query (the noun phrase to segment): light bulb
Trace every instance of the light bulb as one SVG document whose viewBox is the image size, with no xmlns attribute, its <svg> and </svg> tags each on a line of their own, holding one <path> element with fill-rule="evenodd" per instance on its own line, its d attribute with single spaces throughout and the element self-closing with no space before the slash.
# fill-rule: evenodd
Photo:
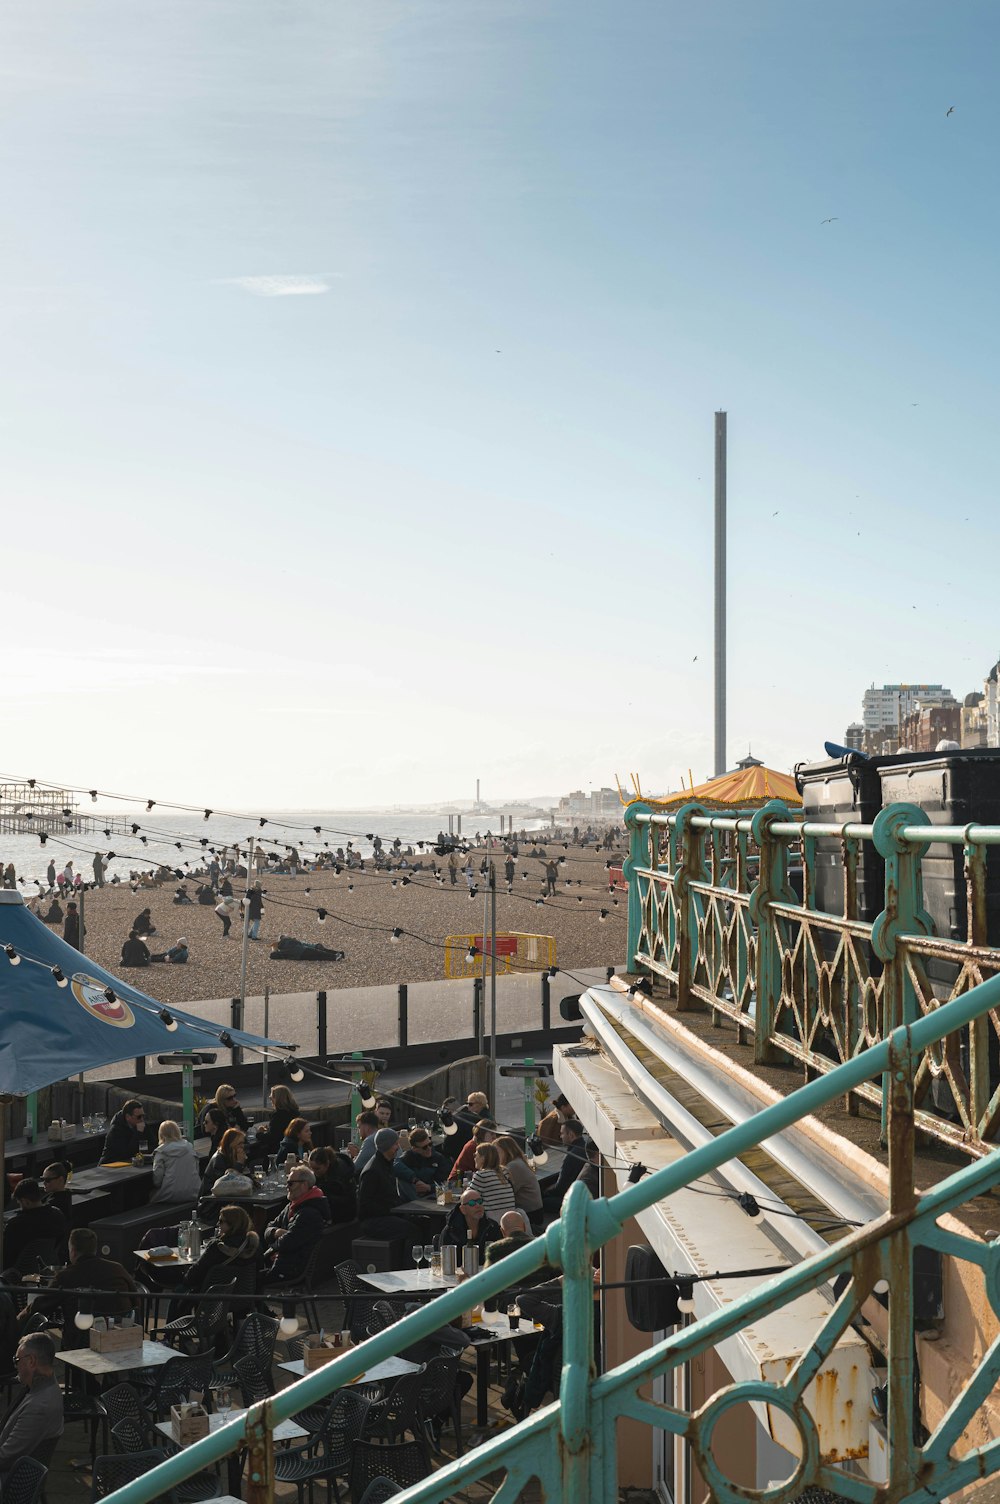
<svg viewBox="0 0 1000 1504">
<path fill-rule="evenodd" d="M 445 1135 L 450 1137 L 455 1135 L 458 1131 L 454 1118 L 450 1111 L 442 1110 L 439 1114 L 439 1121 Z"/>
<path fill-rule="evenodd" d="M 398 943 L 401 938 L 403 933 L 402 929 L 398 927 L 394 927 L 390 936 L 390 943 Z"/>
<path fill-rule="evenodd" d="M 295 1334 L 298 1330 L 298 1319 L 294 1316 L 285 1316 L 280 1320 L 278 1330 L 280 1335 L 287 1338 Z"/>
<path fill-rule="evenodd" d="M 677 1303 L 679 1311 L 684 1314 L 693 1314 L 695 1310 L 695 1305 L 693 1297 L 693 1287 L 688 1285 L 686 1294 L 679 1294 Z"/>
<path fill-rule="evenodd" d="M 86 1312 L 82 1310 L 78 1310 L 74 1318 L 74 1323 L 77 1328 L 81 1330 L 87 1330 L 93 1327 L 94 1321 L 94 1314 L 91 1312 Z"/>
<path fill-rule="evenodd" d="M 540 906 L 538 907 L 544 906 L 544 899 L 541 897 L 535 899 L 535 906 Z"/>
<path fill-rule="evenodd" d="M 20 964 L 20 957 L 17 953 L 12 944 L 8 943 L 4 948 L 5 953 L 11 966 L 16 966 Z"/>
<path fill-rule="evenodd" d="M 67 979 L 59 967 L 56 966 L 52 968 L 51 974 L 59 987 L 64 988 L 68 986 Z"/>
<path fill-rule="evenodd" d="M 327 911 L 321 908 L 317 910 L 317 919 L 319 924 L 324 924 L 326 921 Z"/>
<path fill-rule="evenodd" d="M 233 1040 L 231 1034 L 226 1029 L 218 1035 L 220 1045 L 221 1045 L 225 1048 L 233 1048 Z"/>
<path fill-rule="evenodd" d="M 740 1207 L 750 1219 L 755 1220 L 761 1216 L 760 1208 L 754 1196 L 748 1192 L 739 1193 L 737 1200 Z"/>
<path fill-rule="evenodd" d="M 608 916 L 608 911 L 602 908 L 599 913 L 599 923 L 606 923 Z"/>
<path fill-rule="evenodd" d="M 883 1279 L 879 1279 L 873 1286 L 873 1294 L 883 1296 L 889 1293 L 889 1284 L 887 1280 Z"/>
<path fill-rule="evenodd" d="M 167 1009 L 163 1009 L 159 1014 L 160 1021 L 164 1024 L 165 1028 L 168 1032 L 177 1032 L 178 1026 L 176 1021 Z"/>
<path fill-rule="evenodd" d="M 290 1078 L 294 1082 L 301 1082 L 304 1078 L 304 1072 L 298 1062 L 290 1058 L 286 1062 L 286 1064 Z"/>
<path fill-rule="evenodd" d="M 548 1161 L 548 1156 L 544 1148 L 540 1148 L 538 1151 L 533 1153 L 532 1157 L 536 1166 L 544 1166 Z"/>
<path fill-rule="evenodd" d="M 465 960 L 466 964 L 471 965 L 475 963 L 476 955 L 476 949 L 474 946 L 470 946 L 466 954 Z"/>
</svg>

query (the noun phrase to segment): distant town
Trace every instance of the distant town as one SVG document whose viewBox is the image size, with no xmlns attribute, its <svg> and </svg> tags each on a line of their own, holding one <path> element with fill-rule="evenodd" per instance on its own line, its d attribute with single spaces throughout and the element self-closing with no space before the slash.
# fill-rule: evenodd
<svg viewBox="0 0 1000 1504">
<path fill-rule="evenodd" d="M 917 683 L 872 685 L 863 693 L 862 719 L 848 725 L 844 739 L 845 745 L 873 756 L 891 755 L 901 750 L 924 752 L 937 750 L 941 742 L 950 742 L 963 749 L 1000 746 L 1000 702 L 998 696 L 999 661 L 991 668 L 984 681 L 982 691 L 974 690 L 958 700 L 950 689 L 940 684 Z"/>
</svg>

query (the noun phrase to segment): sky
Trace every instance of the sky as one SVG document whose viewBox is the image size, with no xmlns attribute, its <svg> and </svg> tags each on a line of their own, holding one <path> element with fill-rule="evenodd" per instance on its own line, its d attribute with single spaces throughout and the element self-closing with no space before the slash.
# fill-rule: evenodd
<svg viewBox="0 0 1000 1504">
<path fill-rule="evenodd" d="M 994 76 L 1000 17 L 995 1 L 753 0 L 259 0 L 42 0 L 0 11 L 0 172 L 6 212 L 0 247 L 0 447 L 5 503 L 3 773 L 236 807 L 347 807 L 471 797 L 478 776 L 489 799 L 606 785 L 636 770 L 647 793 L 712 773 L 712 414 L 729 413 L 729 763 L 748 750 L 783 769 L 841 738 L 869 682 L 945 682 L 959 695 L 978 686 L 1000 654 L 990 550 L 995 537 L 1000 102 Z"/>
</svg>

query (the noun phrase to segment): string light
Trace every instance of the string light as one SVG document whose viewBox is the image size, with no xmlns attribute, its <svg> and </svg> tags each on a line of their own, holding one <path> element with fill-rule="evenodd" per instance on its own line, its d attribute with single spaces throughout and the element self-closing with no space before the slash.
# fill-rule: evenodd
<svg viewBox="0 0 1000 1504">
<path fill-rule="evenodd" d="M 65 988 L 69 985 L 67 979 L 59 966 L 55 966 L 51 968 L 51 974 L 60 988 Z"/>
<path fill-rule="evenodd" d="M 280 1335 L 287 1338 L 295 1334 L 298 1330 L 298 1318 L 294 1316 L 283 1316 L 279 1322 L 278 1330 Z"/>
<path fill-rule="evenodd" d="M 630 1168 L 627 1179 L 629 1184 L 638 1184 L 641 1179 L 651 1172 L 642 1163 L 636 1162 Z"/>
<path fill-rule="evenodd" d="M 88 1330 L 93 1327 L 95 1317 L 93 1313 L 78 1309 L 74 1318 L 74 1324 L 78 1329 L 83 1331 Z"/>
<path fill-rule="evenodd" d="M 12 944 L 8 943 L 4 948 L 5 954 L 11 966 L 16 966 L 20 964 L 20 957 Z"/>
<path fill-rule="evenodd" d="M 398 943 L 403 935 L 403 930 L 399 927 L 393 927 L 390 937 L 390 943 Z"/>
<path fill-rule="evenodd" d="M 544 1146 L 544 1142 L 538 1135 L 533 1135 L 527 1141 L 527 1146 L 536 1165 L 543 1166 L 548 1162 L 548 1155 Z"/>
<path fill-rule="evenodd" d="M 177 1032 L 178 1026 L 176 1021 L 167 1009 L 164 1009 L 159 1012 L 158 1016 L 168 1032 Z"/>
<path fill-rule="evenodd" d="M 319 924 L 325 924 L 327 917 L 327 910 L 320 908 L 316 911 L 317 915 L 317 920 Z"/>
<path fill-rule="evenodd" d="M 445 1135 L 451 1137 L 457 1134 L 458 1128 L 453 1115 L 448 1109 L 442 1108 L 438 1115 L 438 1120 Z"/>
<path fill-rule="evenodd" d="M 291 1080 L 296 1083 L 301 1082 L 304 1078 L 304 1072 L 298 1062 L 290 1056 L 285 1062 L 286 1069 Z"/>
<path fill-rule="evenodd" d="M 748 1217 L 754 1220 L 758 1219 L 761 1215 L 761 1210 L 754 1196 L 748 1192 L 742 1192 L 737 1197 L 738 1204 Z"/>
<path fill-rule="evenodd" d="M 693 1294 L 694 1282 L 692 1278 L 675 1277 L 675 1283 L 677 1291 L 677 1305 L 680 1312 L 684 1314 L 693 1314 L 695 1310 Z"/>
<path fill-rule="evenodd" d="M 465 957 L 465 963 L 468 965 L 473 965 L 476 961 L 477 950 L 475 946 L 470 944 Z"/>
</svg>

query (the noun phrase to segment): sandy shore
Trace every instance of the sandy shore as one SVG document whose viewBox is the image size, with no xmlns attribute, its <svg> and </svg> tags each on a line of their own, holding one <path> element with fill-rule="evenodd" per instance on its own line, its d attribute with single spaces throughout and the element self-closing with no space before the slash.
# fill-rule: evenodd
<svg viewBox="0 0 1000 1504">
<path fill-rule="evenodd" d="M 296 877 L 267 875 L 261 938 L 248 946 L 247 996 L 261 995 L 267 985 L 272 991 L 291 992 L 434 980 L 445 977 L 444 937 L 480 933 L 483 925 L 483 893 L 470 902 L 462 873 L 455 888 L 448 885 L 440 887 L 428 871 L 415 875 L 405 887 L 399 881 L 405 874 L 304 873 Z M 85 895 L 86 954 L 159 1000 L 180 1005 L 239 994 L 242 930 L 238 918 L 226 940 L 212 907 L 174 905 L 174 882 L 134 893 L 127 884 L 90 891 Z M 608 891 L 606 864 L 609 853 L 550 845 L 549 853 L 562 858 L 557 896 L 536 908 L 544 882 L 541 862 L 521 851 L 511 896 L 505 890 L 502 855 L 498 854 L 497 930 L 552 935 L 557 943 L 557 963 L 564 968 L 621 964 L 625 956 L 627 903 L 623 892 L 614 905 Z M 157 933 L 148 943 L 152 951 L 165 950 L 183 934 L 192 955 L 186 966 L 154 965 L 147 969 L 120 970 L 121 947 L 135 918 L 148 904 Z M 343 962 L 271 962 L 269 943 L 281 933 L 346 952 Z M 395 925 L 405 932 L 399 943 L 391 943 L 388 932 Z M 316 911 L 321 906 L 330 914 L 320 925 Z M 600 923 L 599 909 L 608 909 L 608 919 Z M 482 851 L 474 857 L 477 874 Z"/>
</svg>

